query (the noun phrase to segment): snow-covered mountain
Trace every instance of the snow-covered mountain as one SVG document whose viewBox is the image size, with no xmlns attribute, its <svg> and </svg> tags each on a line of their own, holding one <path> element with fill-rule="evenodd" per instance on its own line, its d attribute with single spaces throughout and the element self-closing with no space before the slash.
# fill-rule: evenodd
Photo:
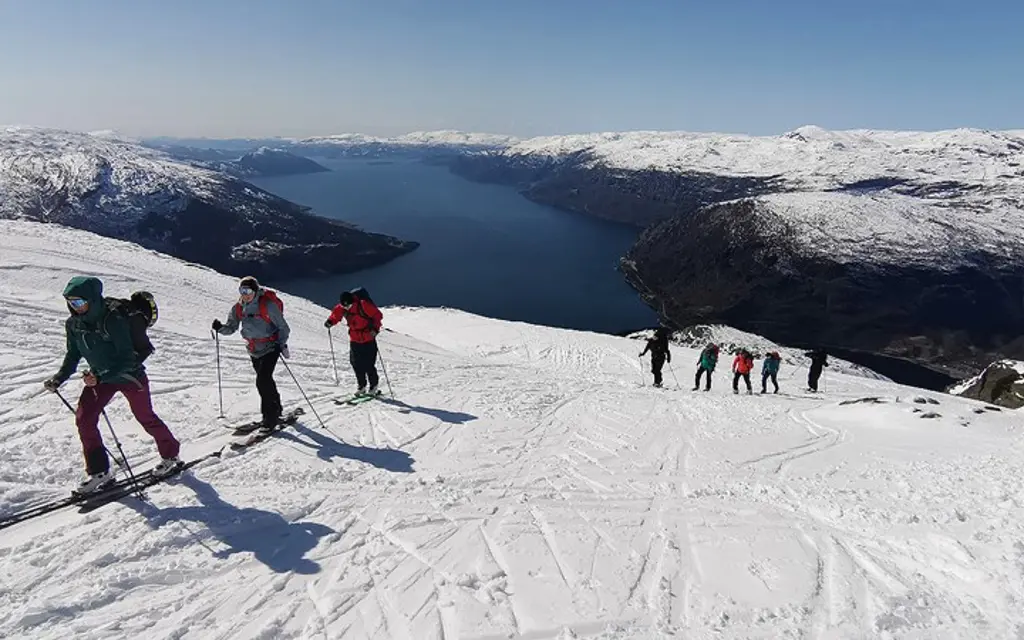
<svg viewBox="0 0 1024 640">
<path fill-rule="evenodd" d="M 502 149 L 514 143 L 519 139 L 506 135 L 442 130 L 440 131 L 414 132 L 392 137 L 381 137 L 352 133 L 313 137 L 296 140 L 290 148 L 300 153 L 330 157 L 381 157 L 397 155 L 410 155 L 418 157 L 442 156 L 447 158 L 455 154 Z"/>
<path fill-rule="evenodd" d="M 0 217 L 34 220 L 62 224 L 136 242 L 229 273 L 281 277 L 345 272 L 380 264 L 414 249 L 417 245 L 388 236 L 366 233 L 347 224 L 311 215 L 307 209 L 230 176 L 177 161 L 161 152 L 118 137 L 44 129 L 12 127 L 0 130 Z"/>
<path fill-rule="evenodd" d="M 344 365 L 336 387 L 323 320 L 329 310 L 283 292 L 292 356 L 275 374 L 287 407 L 308 408 L 300 422 L 239 455 L 227 451 L 148 491 L 148 502 L 129 497 L 83 516 L 72 508 L 0 529 L 0 636 L 24 638 L 466 638 L 503 637 L 623 640 L 685 637 L 746 638 L 1013 638 L 1024 632 L 1024 505 L 1019 478 L 1024 452 L 1019 416 L 974 401 L 830 370 L 825 395 L 804 396 L 796 368 L 782 366 L 782 396 L 733 395 L 723 366 L 710 393 L 651 388 L 639 340 L 498 321 L 453 310 L 386 307 L 380 352 L 396 397 L 345 408 L 331 401 L 355 385 Z M 239 337 L 221 338 L 220 375 L 208 324 L 231 306 L 237 280 L 117 240 L 27 221 L 0 221 L 0 321 L 8 332 L 0 358 L 0 456 L 0 519 L 42 500 L 65 495 L 82 471 L 72 415 L 40 385 L 60 364 L 64 344 L 62 286 L 74 273 L 100 274 L 110 296 L 150 289 L 160 305 L 160 321 L 150 331 L 158 351 L 147 361 L 156 409 L 182 441 L 186 460 L 221 451 L 230 437 L 223 424 L 244 421 L 258 412 L 252 370 Z M 138 470 L 153 464 L 156 450 L 118 398 L 107 411 L 125 451 Z M 697 350 L 676 347 L 671 371 L 688 379 Z M 222 377 L 225 420 L 218 420 L 218 374 Z M 63 388 L 73 398 L 80 384 L 76 379 Z"/>
</svg>

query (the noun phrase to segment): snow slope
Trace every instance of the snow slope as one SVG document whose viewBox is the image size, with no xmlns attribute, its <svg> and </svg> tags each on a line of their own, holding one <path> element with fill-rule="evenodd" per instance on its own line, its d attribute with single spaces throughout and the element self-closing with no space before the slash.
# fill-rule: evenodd
<svg viewBox="0 0 1024 640">
<path fill-rule="evenodd" d="M 1024 501 L 1018 476 L 1024 456 L 1020 421 L 1008 412 L 976 412 L 981 403 L 939 394 L 924 394 L 884 381 L 828 372 L 826 396 L 806 397 L 798 392 L 802 372 L 783 366 L 783 396 L 733 396 L 721 370 L 710 393 L 640 388 L 645 375 L 638 340 L 503 322 L 445 309 L 386 308 L 382 351 L 398 400 L 341 408 L 329 401 L 354 385 L 345 368 L 336 388 L 322 322 L 328 310 L 285 294 L 285 309 L 293 329 L 291 367 L 327 428 L 309 410 L 298 425 L 240 455 L 208 460 L 178 479 L 150 490 L 148 504 L 130 498 L 83 516 L 71 509 L 0 530 L 0 636 L 24 638 L 531 638 L 1011 638 L 1024 634 Z M 146 287 L 161 303 L 161 319 L 151 332 L 158 350 L 148 362 L 158 410 L 182 441 L 188 459 L 218 449 L 228 437 L 218 420 L 217 372 L 208 322 L 228 312 L 235 280 L 113 239 L 22 221 L 0 221 L 0 320 L 6 331 L 0 358 L 0 514 L 67 493 L 82 469 L 70 414 L 39 385 L 60 364 L 64 311 L 59 291 L 69 276 L 86 271 L 103 277 L 110 295 Z M 224 411 L 230 423 L 252 417 L 257 407 L 251 368 L 239 337 L 221 339 Z M 138 469 L 154 463 L 155 450 L 117 399 L 108 413 L 128 454 Z M 697 351 L 678 348 L 666 380 L 688 383 Z M 276 376 L 288 407 L 304 403 L 286 368 Z"/>
</svg>

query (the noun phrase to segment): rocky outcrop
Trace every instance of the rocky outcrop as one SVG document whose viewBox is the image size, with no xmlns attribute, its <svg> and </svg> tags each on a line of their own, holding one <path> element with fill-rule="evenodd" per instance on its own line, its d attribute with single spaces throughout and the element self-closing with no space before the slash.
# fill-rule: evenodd
<svg viewBox="0 0 1024 640">
<path fill-rule="evenodd" d="M 1009 408 L 1016 409 L 1024 406 L 1024 362 L 1012 360 L 1001 360 L 991 364 L 980 374 L 969 380 L 950 388 L 948 392 L 961 396 L 974 399 Z"/>
<path fill-rule="evenodd" d="M 379 234 L 367 233 L 349 224 L 312 215 L 307 208 L 288 201 L 228 175 L 177 162 L 165 154 L 125 141 L 69 132 L 38 129 L 10 129 L 0 134 L 0 217 L 24 219 L 60 224 L 122 239 L 227 273 L 240 276 L 250 274 L 268 280 L 350 272 L 385 263 L 416 248 L 418 244 Z"/>
</svg>

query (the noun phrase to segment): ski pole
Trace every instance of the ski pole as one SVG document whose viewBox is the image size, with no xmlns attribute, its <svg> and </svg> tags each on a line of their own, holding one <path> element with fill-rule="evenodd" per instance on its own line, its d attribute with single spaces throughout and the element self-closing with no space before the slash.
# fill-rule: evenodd
<svg viewBox="0 0 1024 640">
<path fill-rule="evenodd" d="M 116 434 L 104 408 L 101 412 L 107 424 L 124 464 L 126 470 L 132 484 L 135 488 L 140 499 L 145 500 L 145 496 L 134 475 L 130 465 L 119 440 Z"/>
<path fill-rule="evenodd" d="M 673 368 L 670 361 L 669 360 L 668 367 L 669 369 L 677 386 L 677 388 L 681 388 L 681 385 L 679 383 Z"/>
<path fill-rule="evenodd" d="M 378 359 L 380 362 L 385 379 L 389 388 L 389 393 L 394 400 L 394 395 L 392 387 L 387 373 L 382 354 L 378 344 Z"/>
<path fill-rule="evenodd" d="M 334 349 L 333 345 L 333 341 L 332 332 L 329 326 L 327 329 L 334 372 L 335 384 L 338 385 L 340 384 Z"/>
<path fill-rule="evenodd" d="M 72 414 L 77 415 L 76 410 L 72 406 L 64 397 L 59 391 L 55 389 L 54 392 L 60 399 L 63 403 L 69 410 Z M 117 466 L 123 470 L 125 469 L 125 464 L 115 455 L 107 449 L 108 454 L 113 457 Z"/>
<path fill-rule="evenodd" d="M 222 394 L 221 371 L 220 366 L 219 343 L 219 334 L 215 331 L 211 329 L 211 333 L 215 339 L 217 372 L 218 382 L 219 408 L 219 418 L 224 418 Z"/>
<path fill-rule="evenodd" d="M 281 358 L 281 362 L 284 363 L 286 369 L 289 373 L 298 388 L 323 428 L 327 428 L 325 424 L 316 411 L 315 408 L 311 402 L 288 364 L 286 359 Z"/>
</svg>

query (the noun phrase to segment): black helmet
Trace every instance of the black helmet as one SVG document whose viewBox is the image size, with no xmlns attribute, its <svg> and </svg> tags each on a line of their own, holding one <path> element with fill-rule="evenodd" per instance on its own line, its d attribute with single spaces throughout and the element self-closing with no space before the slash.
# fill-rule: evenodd
<svg viewBox="0 0 1024 640">
<path fill-rule="evenodd" d="M 354 296 L 351 291 L 345 291 L 340 294 L 339 300 L 342 305 L 348 305 L 352 304 L 354 300 Z"/>
</svg>

